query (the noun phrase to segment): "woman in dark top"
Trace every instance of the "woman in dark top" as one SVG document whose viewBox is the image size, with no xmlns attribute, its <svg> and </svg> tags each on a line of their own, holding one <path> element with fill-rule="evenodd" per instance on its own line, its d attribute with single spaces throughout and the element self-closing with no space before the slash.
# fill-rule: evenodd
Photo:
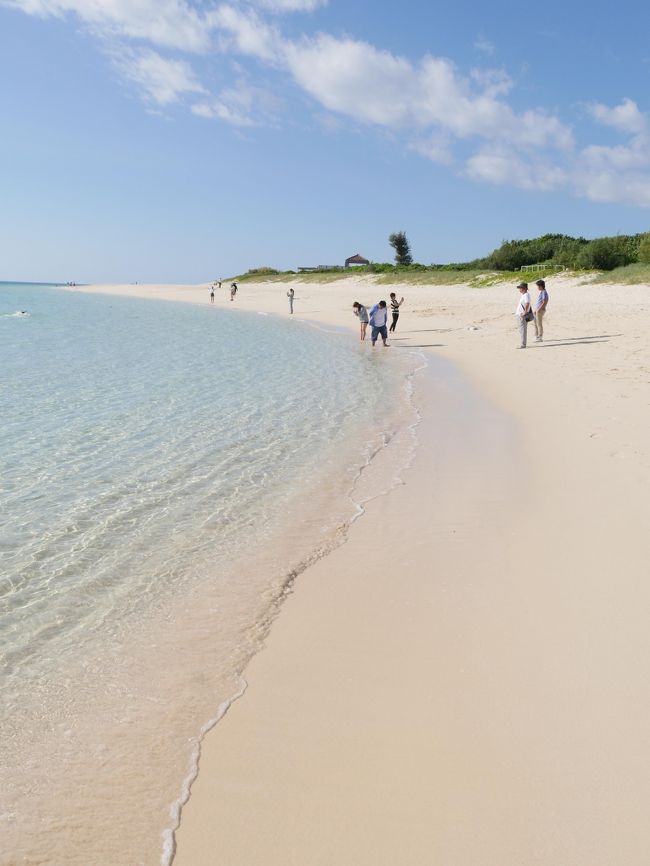
<svg viewBox="0 0 650 866">
<path fill-rule="evenodd" d="M 392 322 L 389 329 L 389 332 L 394 333 L 396 329 L 397 322 L 399 317 L 399 309 L 404 301 L 403 296 L 400 301 L 397 302 L 396 295 L 393 291 L 390 295 L 390 301 L 392 316 Z"/>
</svg>

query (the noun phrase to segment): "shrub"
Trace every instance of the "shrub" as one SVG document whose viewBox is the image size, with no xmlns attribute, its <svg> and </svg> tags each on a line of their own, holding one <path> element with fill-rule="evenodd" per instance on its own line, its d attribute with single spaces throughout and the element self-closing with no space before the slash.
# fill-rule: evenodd
<svg viewBox="0 0 650 866">
<path fill-rule="evenodd" d="M 635 262 L 637 257 L 637 244 L 631 241 L 630 236 L 621 236 L 617 237 L 607 237 L 595 239 L 584 246 L 578 257 L 577 265 L 581 268 L 603 270 L 608 271 Z"/>
<path fill-rule="evenodd" d="M 638 261 L 641 263 L 650 263 L 650 233 L 641 236 L 638 249 Z"/>
<path fill-rule="evenodd" d="M 263 266 L 255 268 L 250 269 L 245 273 L 248 275 L 276 275 L 280 272 L 276 269 L 266 266 Z"/>
</svg>

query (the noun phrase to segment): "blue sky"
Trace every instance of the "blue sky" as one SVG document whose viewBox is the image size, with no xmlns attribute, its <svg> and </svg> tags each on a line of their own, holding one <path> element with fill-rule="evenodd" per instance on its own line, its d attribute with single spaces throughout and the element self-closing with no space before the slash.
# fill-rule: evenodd
<svg viewBox="0 0 650 866">
<path fill-rule="evenodd" d="M 650 14 L 646 3 L 539 4 L 454 2 L 301 0 L 0 0 L 0 279 L 199 282 L 265 265 L 284 268 L 341 261 L 357 251 L 375 261 L 390 261 L 389 232 L 406 230 L 416 259 L 427 263 L 466 260 L 487 253 L 505 238 L 529 237 L 550 231 L 593 236 L 650 230 Z"/>
</svg>

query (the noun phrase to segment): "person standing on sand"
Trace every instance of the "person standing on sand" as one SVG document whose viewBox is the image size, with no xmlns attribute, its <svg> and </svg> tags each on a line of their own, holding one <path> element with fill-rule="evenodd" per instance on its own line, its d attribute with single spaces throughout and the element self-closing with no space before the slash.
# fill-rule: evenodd
<svg viewBox="0 0 650 866">
<path fill-rule="evenodd" d="M 374 349 L 378 336 L 382 337 L 384 347 L 388 347 L 387 340 L 387 305 L 385 300 L 381 300 L 370 309 L 369 322 L 372 328 L 371 335 L 371 342 Z"/>
<path fill-rule="evenodd" d="M 543 342 L 543 320 L 549 300 L 549 297 L 545 287 L 545 281 L 540 279 L 535 282 L 539 292 L 534 309 L 534 323 L 537 342 Z"/>
<path fill-rule="evenodd" d="M 527 344 L 527 329 L 529 318 L 527 317 L 532 317 L 529 291 L 527 282 L 520 282 L 517 287 L 520 292 L 520 298 L 515 314 L 517 318 L 520 341 L 520 345 L 515 348 L 525 349 Z"/>
<path fill-rule="evenodd" d="M 390 292 L 390 298 L 392 317 L 392 322 L 389 330 L 390 334 L 395 332 L 397 323 L 399 318 L 399 309 L 404 301 L 403 296 L 400 301 L 397 301 L 395 292 Z"/>
<path fill-rule="evenodd" d="M 214 285 L 212 285 L 210 293 L 210 301 L 213 305 L 214 301 L 214 298 L 215 294 L 214 289 Z"/>
<path fill-rule="evenodd" d="M 365 342 L 367 326 L 369 321 L 368 311 L 366 307 L 356 300 L 352 305 L 353 309 L 353 313 L 359 318 L 360 328 L 360 340 Z"/>
<path fill-rule="evenodd" d="M 289 300 L 290 315 L 291 314 L 293 314 L 294 310 L 293 311 L 294 297 L 295 293 L 293 288 L 290 288 L 287 292 L 287 296 Z"/>
<path fill-rule="evenodd" d="M 230 293 L 231 297 L 231 301 L 233 301 L 237 292 L 237 285 L 234 281 L 231 285 L 231 291 Z"/>
<path fill-rule="evenodd" d="M 220 279 L 218 282 L 218 288 L 221 289 L 222 287 L 222 282 Z"/>
</svg>

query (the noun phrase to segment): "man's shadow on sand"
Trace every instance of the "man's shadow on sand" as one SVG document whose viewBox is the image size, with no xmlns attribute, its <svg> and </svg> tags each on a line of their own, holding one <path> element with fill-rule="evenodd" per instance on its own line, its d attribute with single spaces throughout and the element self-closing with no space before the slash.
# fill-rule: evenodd
<svg viewBox="0 0 650 866">
<path fill-rule="evenodd" d="M 593 335 L 581 337 L 557 339 L 545 341 L 537 344 L 537 348 L 548 348 L 570 346 L 589 345 L 589 344 L 609 342 L 610 339 L 622 336 L 622 334 L 605 334 L 603 335 Z"/>
</svg>

